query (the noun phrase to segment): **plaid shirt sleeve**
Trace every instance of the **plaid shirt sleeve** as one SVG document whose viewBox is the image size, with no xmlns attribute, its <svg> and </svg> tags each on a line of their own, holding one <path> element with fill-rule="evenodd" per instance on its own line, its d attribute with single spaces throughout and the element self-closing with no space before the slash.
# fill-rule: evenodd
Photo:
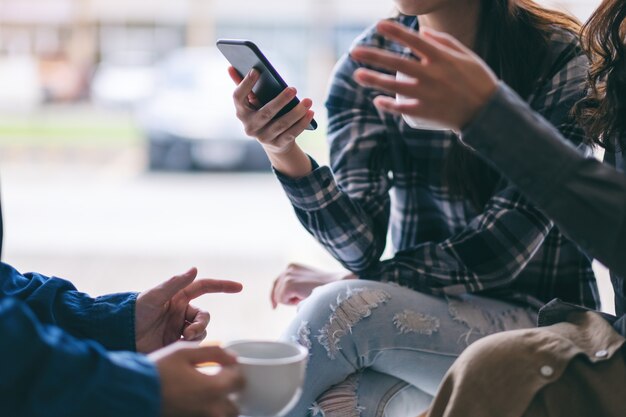
<svg viewBox="0 0 626 417">
<path fill-rule="evenodd" d="M 374 93 L 357 87 L 351 79 L 356 64 L 346 60 L 336 75 L 329 99 L 329 131 L 334 178 L 327 167 L 317 168 L 307 177 L 297 180 L 289 180 L 279 176 L 301 222 L 342 264 L 362 278 L 397 283 L 422 291 L 451 294 L 480 291 L 507 285 L 521 272 L 539 248 L 552 227 L 552 223 L 539 211 L 525 201 L 514 186 L 507 186 L 491 198 L 484 210 L 461 231 L 440 242 L 426 242 L 395 254 L 392 259 L 380 261 L 385 242 L 389 215 L 388 191 L 391 185 L 385 142 L 385 125 L 370 107 Z M 556 66 L 530 100 L 533 108 L 561 130 L 566 137 L 576 143 L 582 143 L 583 134 L 570 115 L 572 105 L 582 97 L 588 61 L 577 48 L 566 48 L 554 62 Z"/>
<path fill-rule="evenodd" d="M 320 167 L 313 161 L 314 172 L 304 178 L 293 180 L 276 173 L 293 205 L 299 219 L 309 232 L 339 261 L 348 269 L 358 274 L 375 266 L 384 251 L 390 212 L 389 190 L 391 186 L 386 135 L 386 128 L 373 105 L 374 91 L 360 89 L 351 77 L 358 65 L 347 56 L 338 64 L 326 105 L 329 113 L 329 136 L 332 170 L 326 166 Z"/>
</svg>

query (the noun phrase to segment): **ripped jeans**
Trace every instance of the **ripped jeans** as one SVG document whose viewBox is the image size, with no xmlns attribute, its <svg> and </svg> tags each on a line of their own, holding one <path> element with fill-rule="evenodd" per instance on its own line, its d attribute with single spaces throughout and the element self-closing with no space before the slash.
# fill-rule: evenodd
<svg viewBox="0 0 626 417">
<path fill-rule="evenodd" d="M 414 417 L 427 409 L 445 373 L 459 354 L 472 342 L 491 333 L 507 330 L 535 327 L 536 312 L 504 301 L 471 295 L 448 299 L 424 294 L 392 284 L 361 280 L 346 280 L 325 285 L 316 289 L 311 296 L 300 304 L 296 318 L 287 329 L 283 339 L 295 341 L 309 348 L 310 354 L 302 397 L 287 417 L 300 417 L 320 415 L 327 417 Z"/>
</svg>

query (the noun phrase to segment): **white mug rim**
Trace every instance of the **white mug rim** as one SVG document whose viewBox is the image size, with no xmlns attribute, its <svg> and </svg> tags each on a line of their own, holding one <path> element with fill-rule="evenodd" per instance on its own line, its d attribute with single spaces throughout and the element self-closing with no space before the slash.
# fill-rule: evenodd
<svg viewBox="0 0 626 417">
<path fill-rule="evenodd" d="M 299 352 L 293 355 L 281 358 L 256 358 L 242 357 L 234 352 L 231 352 L 236 356 L 238 364 L 250 365 L 271 366 L 297 363 L 305 359 L 308 355 L 308 350 L 304 347 L 296 343 L 280 341 L 270 340 L 244 339 L 240 339 L 238 340 L 234 340 L 229 342 L 224 345 L 224 349 L 228 351 L 229 347 L 239 344 L 252 343 L 261 343 L 287 345 L 293 347 L 295 347 Z"/>
</svg>

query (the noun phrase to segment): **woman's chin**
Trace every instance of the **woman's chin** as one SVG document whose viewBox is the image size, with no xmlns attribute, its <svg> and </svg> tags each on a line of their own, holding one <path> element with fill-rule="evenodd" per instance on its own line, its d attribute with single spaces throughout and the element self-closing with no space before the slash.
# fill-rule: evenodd
<svg viewBox="0 0 626 417">
<path fill-rule="evenodd" d="M 394 0 L 398 9 L 402 14 L 410 16 L 426 15 L 433 12 L 443 8 L 449 3 L 449 0 Z"/>
</svg>

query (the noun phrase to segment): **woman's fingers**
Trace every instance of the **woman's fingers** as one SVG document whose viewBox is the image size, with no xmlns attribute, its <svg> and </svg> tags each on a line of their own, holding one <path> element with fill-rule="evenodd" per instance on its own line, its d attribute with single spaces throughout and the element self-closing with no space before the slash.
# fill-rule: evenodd
<svg viewBox="0 0 626 417">
<path fill-rule="evenodd" d="M 269 125 L 279 112 L 289 103 L 295 98 L 297 93 L 296 89 L 292 87 L 289 87 L 285 89 L 272 100 L 263 106 L 255 112 L 252 128 L 257 131 L 262 129 Z"/>
<path fill-rule="evenodd" d="M 303 298 L 298 291 L 298 283 L 293 281 L 289 282 L 283 281 L 278 294 L 277 295 L 277 300 L 280 304 L 289 305 L 294 305 L 299 303 Z"/>
<path fill-rule="evenodd" d="M 378 23 L 377 28 L 378 32 L 387 38 L 398 42 L 408 47 L 418 56 L 422 59 L 430 62 L 438 60 L 445 56 L 445 52 L 435 45 L 422 37 L 419 33 L 401 24 L 385 20 Z"/>
<path fill-rule="evenodd" d="M 228 70 L 229 75 L 234 82 L 238 85 L 242 82 L 243 79 L 239 73 L 235 68 L 231 66 Z M 249 104 L 256 108 L 260 107 L 260 103 L 258 99 L 255 94 L 251 91 L 250 91 L 247 96 L 247 101 L 248 99 Z"/>
<path fill-rule="evenodd" d="M 394 98 L 383 96 L 379 96 L 374 99 L 374 105 L 378 108 L 386 112 L 398 114 L 406 114 L 412 116 L 424 116 L 424 108 L 420 104 L 419 100 L 414 99 L 400 102 L 396 101 Z"/>
<path fill-rule="evenodd" d="M 404 57 L 396 53 L 391 52 L 372 47 L 364 47 L 356 47 L 350 52 L 351 57 L 357 61 L 379 68 L 383 68 L 394 73 L 399 71 L 415 78 L 430 78 L 430 70 L 417 60 Z"/>
<path fill-rule="evenodd" d="M 251 92 L 248 96 L 248 101 L 251 106 L 255 109 L 257 109 L 261 107 L 261 103 L 258 99 L 255 94 Z"/>
<path fill-rule="evenodd" d="M 252 89 L 258 80 L 259 78 L 259 72 L 253 69 L 249 72 L 237 86 L 234 91 L 233 97 L 235 104 L 238 108 L 243 105 L 247 107 L 248 103 L 248 95 L 252 93 Z"/>
<path fill-rule="evenodd" d="M 281 138 L 286 140 L 291 141 L 295 140 L 297 136 L 299 136 L 310 124 L 314 117 L 314 112 L 307 109 L 304 115 L 290 128 L 285 131 L 281 136 Z"/>
<path fill-rule="evenodd" d="M 294 282 L 294 280 L 297 276 L 297 272 L 301 266 L 299 264 L 295 264 L 291 263 L 286 267 L 274 281 L 271 296 L 272 305 L 274 309 L 280 304 L 286 304 L 285 299 L 286 301 L 285 293 Z"/>
<path fill-rule="evenodd" d="M 390 94 L 400 94 L 404 96 L 410 97 L 414 96 L 417 92 L 419 82 L 416 78 L 415 81 L 398 81 L 395 76 L 379 73 L 368 69 L 360 68 L 354 72 L 354 79 L 363 86 L 368 87 L 372 87 Z"/>
<path fill-rule="evenodd" d="M 283 139 L 293 140 L 305 130 L 309 123 L 303 125 L 302 129 L 297 128 L 302 124 L 302 118 L 305 118 L 312 104 L 311 99 L 305 99 L 289 112 L 278 119 L 272 121 L 263 128 L 257 132 L 258 137 L 263 138 L 267 142 L 272 142 Z"/>
<path fill-rule="evenodd" d="M 298 120 L 301 116 L 302 111 L 298 114 L 298 109 L 302 110 L 302 102 L 288 113 L 277 120 L 273 120 L 279 112 L 296 97 L 296 90 L 292 87 L 288 87 L 272 100 L 259 109 L 247 114 L 245 120 L 241 119 L 244 123 L 244 130 L 248 136 L 257 138 L 263 143 L 274 140 L 283 131 L 290 127 L 289 120 L 293 121 Z"/>
<path fill-rule="evenodd" d="M 277 300 L 276 294 L 278 285 L 281 278 L 280 275 L 279 277 L 275 279 L 271 290 L 270 297 L 271 304 L 273 309 L 276 309 L 278 304 L 276 300 Z"/>
<path fill-rule="evenodd" d="M 239 73 L 234 67 L 230 66 L 228 69 L 228 71 L 229 75 L 236 85 L 240 84 L 243 79 L 241 75 Z"/>
<path fill-rule="evenodd" d="M 382 20 L 377 26 L 378 32 L 388 39 L 406 46 L 421 59 L 415 60 L 375 48 L 357 47 L 351 53 L 353 58 L 374 68 L 381 68 L 390 73 L 403 73 L 416 80 L 395 79 L 391 75 L 363 68 L 357 69 L 354 74 L 354 79 L 361 85 L 377 89 L 387 93 L 395 93 L 409 98 L 398 103 L 394 97 L 379 96 L 374 101 L 377 108 L 386 112 L 414 116 L 439 123 L 457 131 L 468 123 L 487 102 L 497 88 L 498 80 L 488 66 L 474 53 L 457 40 L 447 34 L 424 28 L 419 33 L 400 24 Z"/>
<path fill-rule="evenodd" d="M 296 137 L 301 134 L 312 121 L 313 114 L 310 110 L 313 102 L 309 99 L 304 99 L 288 112 L 277 117 L 285 107 L 296 98 L 297 92 L 294 87 L 287 87 L 272 100 L 262 105 L 254 93 L 253 88 L 260 78 L 260 73 L 253 68 L 244 78 L 231 66 L 228 70 L 230 76 L 237 85 L 233 94 L 233 100 L 235 105 L 237 118 L 242 122 L 246 135 L 256 139 L 262 144 L 266 152 L 278 155 L 292 149 Z M 272 300 L 274 306 L 276 300 Z"/>
</svg>

